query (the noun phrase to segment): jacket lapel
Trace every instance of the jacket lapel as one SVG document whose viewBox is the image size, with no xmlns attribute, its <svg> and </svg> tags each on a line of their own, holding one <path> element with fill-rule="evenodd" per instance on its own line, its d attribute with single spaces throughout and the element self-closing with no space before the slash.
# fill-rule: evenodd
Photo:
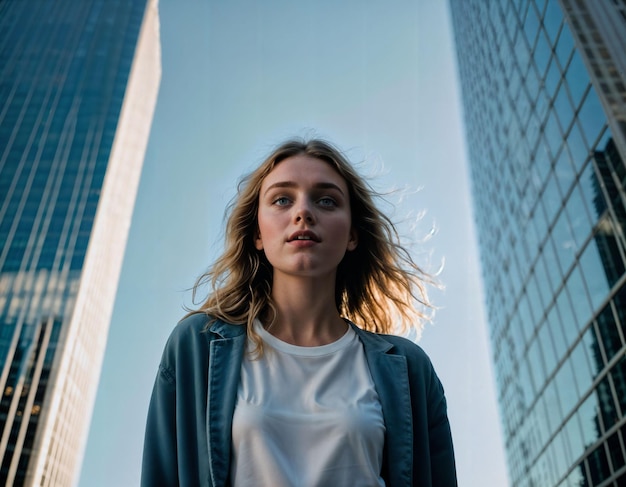
<svg viewBox="0 0 626 487">
<path fill-rule="evenodd" d="M 403 355 L 393 355 L 393 345 L 378 335 L 366 332 L 352 324 L 363 344 L 371 375 L 381 403 L 386 430 L 385 437 L 385 449 L 386 471 L 389 476 L 387 480 L 389 485 L 411 485 L 413 460 L 413 435 L 412 412 L 407 361 Z"/>
<path fill-rule="evenodd" d="M 240 371 L 246 340 L 245 325 L 229 325 L 219 321 L 211 326 L 210 332 L 220 336 L 210 342 L 210 349 L 207 392 L 207 406 L 206 425 L 211 483 L 215 487 L 225 485 L 229 475 L 230 463 L 232 421 L 240 375 Z"/>
</svg>

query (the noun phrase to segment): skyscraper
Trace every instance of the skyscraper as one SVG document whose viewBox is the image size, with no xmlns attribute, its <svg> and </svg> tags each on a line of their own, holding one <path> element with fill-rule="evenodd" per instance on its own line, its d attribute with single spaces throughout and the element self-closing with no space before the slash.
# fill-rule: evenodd
<svg viewBox="0 0 626 487">
<path fill-rule="evenodd" d="M 622 0 L 450 0 L 457 51 L 477 225 L 491 340 L 510 481 L 513 486 L 626 486 L 626 47 L 626 3 Z"/>
<path fill-rule="evenodd" d="M 160 80 L 160 51 L 157 0 L 16 1 L 0 1 L 0 485 L 72 486 L 77 480 L 95 396 L 122 259 Z"/>
</svg>

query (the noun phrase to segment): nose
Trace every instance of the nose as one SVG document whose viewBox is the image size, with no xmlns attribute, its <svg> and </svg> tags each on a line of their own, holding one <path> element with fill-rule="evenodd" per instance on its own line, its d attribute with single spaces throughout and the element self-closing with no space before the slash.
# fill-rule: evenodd
<svg viewBox="0 0 626 487">
<path fill-rule="evenodd" d="M 315 221 L 314 214 L 310 205 L 310 202 L 306 201 L 300 201 L 295 207 L 294 217 L 296 223 L 306 222 L 308 224 L 313 224 Z"/>
</svg>

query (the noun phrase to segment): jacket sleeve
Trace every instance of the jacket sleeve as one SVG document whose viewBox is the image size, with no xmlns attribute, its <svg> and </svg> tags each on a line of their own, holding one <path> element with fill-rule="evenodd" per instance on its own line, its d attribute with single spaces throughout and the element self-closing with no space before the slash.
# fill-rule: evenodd
<svg viewBox="0 0 626 487">
<path fill-rule="evenodd" d="M 149 406 L 145 436 L 141 480 L 141 487 L 148 487 L 165 486 L 170 487 L 178 486 L 177 444 L 176 423 L 176 387 L 174 373 L 164 366 L 160 364 Z"/>
<path fill-rule="evenodd" d="M 431 364 L 431 371 L 428 398 L 428 418 L 430 455 L 432 478 L 432 485 L 440 487 L 457 487 L 457 481 L 455 461 L 451 431 L 447 413 L 447 405 L 443 387 Z"/>
<path fill-rule="evenodd" d="M 209 336 L 204 331 L 207 321 L 206 315 L 197 314 L 184 319 L 175 326 L 167 341 L 161 359 L 149 406 L 145 435 L 141 482 L 142 487 L 187 487 L 210 486 L 209 475 L 206 422 L 207 402 L 207 375 L 209 360 Z"/>
<path fill-rule="evenodd" d="M 451 431 L 447 413 L 447 406 L 443 388 L 430 359 L 421 347 L 405 338 L 394 336 L 385 336 L 385 339 L 395 346 L 386 353 L 402 357 L 407 367 L 411 406 L 412 433 L 412 477 L 409 484 L 415 487 L 458 487 Z M 402 462 L 402 458 L 390 457 L 398 454 L 399 450 L 388 451 L 390 471 L 396 471 L 398 465 Z M 408 483 L 402 484 L 403 478 L 393 477 L 397 480 L 389 485 L 409 485 Z M 404 433 L 401 431 L 394 431 L 396 438 Z M 395 414 L 401 414 L 400 410 Z"/>
</svg>

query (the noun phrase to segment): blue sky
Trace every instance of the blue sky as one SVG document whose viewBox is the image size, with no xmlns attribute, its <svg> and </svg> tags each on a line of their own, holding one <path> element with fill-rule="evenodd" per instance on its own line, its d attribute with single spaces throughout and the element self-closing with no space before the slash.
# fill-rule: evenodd
<svg viewBox="0 0 626 487">
<path fill-rule="evenodd" d="M 223 211 L 241 175 L 255 166 L 276 144 L 291 136 L 321 136 L 339 145 L 379 191 L 393 191 L 386 206 L 414 250 L 416 260 L 433 271 L 445 260 L 440 280 L 446 288 L 430 293 L 438 309 L 433 324 L 426 324 L 420 344 L 430 356 L 446 389 L 461 486 L 504 486 L 507 482 L 480 279 L 455 63 L 447 2 L 443 0 L 400 1 L 230 1 L 186 0 L 182 2 L 160 2 L 163 72 L 160 93 L 130 232 L 81 479 L 82 487 L 138 484 L 145 418 L 160 355 L 169 333 L 191 303 L 190 288 L 221 248 Z M 430 240 L 422 241 L 434 226 L 436 233 Z"/>
</svg>

